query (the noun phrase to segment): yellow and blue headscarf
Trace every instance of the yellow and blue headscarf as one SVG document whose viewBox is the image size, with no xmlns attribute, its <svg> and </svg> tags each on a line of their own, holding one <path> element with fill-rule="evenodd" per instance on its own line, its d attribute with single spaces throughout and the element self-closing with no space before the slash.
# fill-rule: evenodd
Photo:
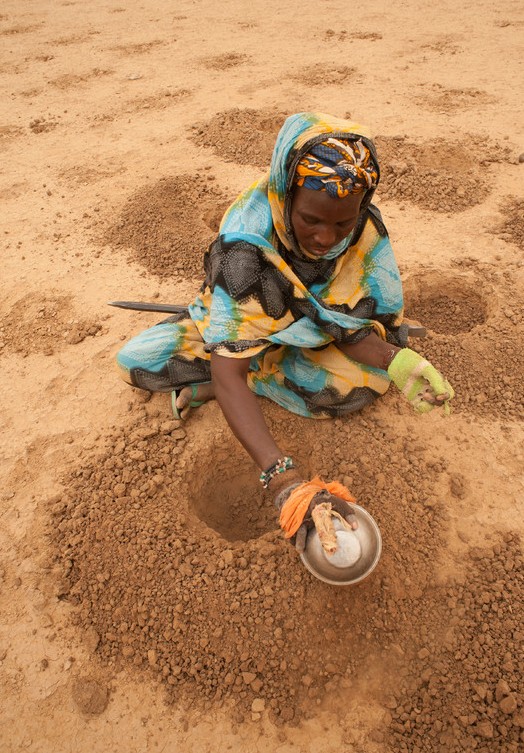
<svg viewBox="0 0 524 753">
<path fill-rule="evenodd" d="M 364 196 L 361 205 L 361 214 L 368 208 L 380 177 L 376 152 L 367 127 L 355 122 L 341 119 L 321 113 L 298 113 L 287 118 L 278 135 L 272 157 L 269 173 L 249 187 L 233 204 L 224 215 L 220 228 L 220 236 L 227 242 L 242 239 L 255 245 L 265 247 L 269 252 L 275 251 L 279 239 L 285 248 L 299 258 L 305 257 L 295 238 L 291 221 L 291 208 L 297 170 L 303 158 L 319 145 L 330 139 L 343 141 L 354 154 L 354 161 L 360 169 L 373 165 L 373 177 L 368 188 L 364 188 Z M 360 157 L 360 151 L 363 147 L 369 156 Z M 366 182 L 361 175 L 358 182 Z M 358 145 L 354 152 L 353 145 Z"/>
</svg>

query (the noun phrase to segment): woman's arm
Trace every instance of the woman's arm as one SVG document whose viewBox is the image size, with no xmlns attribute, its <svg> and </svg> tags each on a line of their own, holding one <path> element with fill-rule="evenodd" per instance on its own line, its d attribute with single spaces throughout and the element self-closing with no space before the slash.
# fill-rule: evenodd
<svg viewBox="0 0 524 753">
<path fill-rule="evenodd" d="M 385 370 L 387 370 L 393 359 L 401 349 L 381 339 L 375 332 L 372 332 L 359 342 L 350 344 L 346 343 L 337 343 L 338 348 L 353 360 L 366 365 Z"/>
<path fill-rule="evenodd" d="M 235 359 L 211 354 L 211 372 L 216 398 L 232 431 L 261 470 L 266 470 L 286 454 L 277 445 L 268 429 L 256 397 L 247 386 L 247 376 L 251 358 Z M 296 535 L 291 541 L 300 553 L 304 551 L 308 529 L 313 526 L 310 510 L 322 501 L 331 501 L 334 508 L 348 520 L 354 528 L 358 527 L 349 504 L 337 498 L 324 495 L 321 499 L 312 501 L 304 521 Z M 304 478 L 296 468 L 292 468 L 284 473 L 278 474 L 271 479 L 268 487 L 275 500 L 280 500 L 281 492 L 303 482 Z"/>
<path fill-rule="evenodd" d="M 247 376 L 251 358 L 228 358 L 212 353 L 211 358 L 211 372 L 216 398 L 232 431 L 252 458 L 262 470 L 269 468 L 272 464 L 285 455 L 275 442 L 266 424 L 258 401 L 247 385 Z"/>
</svg>

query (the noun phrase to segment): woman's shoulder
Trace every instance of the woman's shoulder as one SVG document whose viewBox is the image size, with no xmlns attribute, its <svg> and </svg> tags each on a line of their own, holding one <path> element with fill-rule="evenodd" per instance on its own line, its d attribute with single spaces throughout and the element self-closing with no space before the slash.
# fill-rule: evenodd
<svg viewBox="0 0 524 753">
<path fill-rule="evenodd" d="M 266 267 L 271 266 L 265 257 L 263 250 L 254 244 L 242 240 L 231 242 L 226 242 L 219 235 L 210 246 L 208 251 L 205 255 L 204 263 L 207 281 L 212 288 L 219 276 L 233 277 L 238 280 L 243 279 L 256 279 Z"/>
<path fill-rule="evenodd" d="M 240 302 L 249 298 L 257 298 L 263 305 L 265 312 L 271 310 L 272 315 L 282 316 L 288 305 L 287 300 L 293 286 L 266 257 L 262 248 L 244 241 L 225 242 L 219 237 L 211 245 L 205 259 L 206 285 L 213 292 L 217 285 L 232 298 Z"/>
<path fill-rule="evenodd" d="M 351 244 L 353 246 L 367 238 L 370 243 L 373 237 L 376 239 L 377 234 L 383 238 L 389 237 L 379 209 L 371 203 L 361 215 L 353 233 Z"/>
</svg>

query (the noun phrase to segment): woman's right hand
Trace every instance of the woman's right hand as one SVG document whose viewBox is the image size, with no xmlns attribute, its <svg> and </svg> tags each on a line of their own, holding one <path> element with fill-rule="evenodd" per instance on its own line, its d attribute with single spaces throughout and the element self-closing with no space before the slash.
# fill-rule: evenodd
<svg viewBox="0 0 524 753">
<path fill-rule="evenodd" d="M 300 555 L 304 552 L 308 533 L 314 527 L 313 510 L 317 505 L 329 503 L 332 510 L 338 513 L 355 531 L 358 527 L 358 522 L 350 503 L 326 491 L 321 491 L 314 496 L 296 533 L 288 539 Z M 280 477 L 274 489 L 270 486 L 270 490 L 275 496 L 275 504 L 280 514 L 282 507 L 294 489 L 304 483 L 304 479 L 297 472 L 294 479 L 290 479 L 287 475 L 293 472 L 289 471 Z"/>
</svg>

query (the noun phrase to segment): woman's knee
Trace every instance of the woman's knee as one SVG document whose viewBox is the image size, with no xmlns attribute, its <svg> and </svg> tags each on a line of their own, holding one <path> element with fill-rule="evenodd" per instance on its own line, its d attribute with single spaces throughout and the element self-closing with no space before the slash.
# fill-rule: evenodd
<svg viewBox="0 0 524 753">
<path fill-rule="evenodd" d="M 133 355 L 132 341 L 129 341 L 118 351 L 115 357 L 117 371 L 122 379 L 129 384 L 134 385 L 131 376 L 131 371 L 136 365 L 136 361 Z"/>
<path fill-rule="evenodd" d="M 163 368 L 168 360 L 176 353 L 177 349 L 176 325 L 167 326 L 160 324 L 142 332 L 125 343 L 116 356 L 118 367 L 127 371 L 134 369 L 142 369 L 155 372 Z"/>
<path fill-rule="evenodd" d="M 118 368 L 125 371 L 128 371 L 137 365 L 137 354 L 134 342 L 137 338 L 133 338 L 122 346 L 115 356 Z"/>
</svg>

